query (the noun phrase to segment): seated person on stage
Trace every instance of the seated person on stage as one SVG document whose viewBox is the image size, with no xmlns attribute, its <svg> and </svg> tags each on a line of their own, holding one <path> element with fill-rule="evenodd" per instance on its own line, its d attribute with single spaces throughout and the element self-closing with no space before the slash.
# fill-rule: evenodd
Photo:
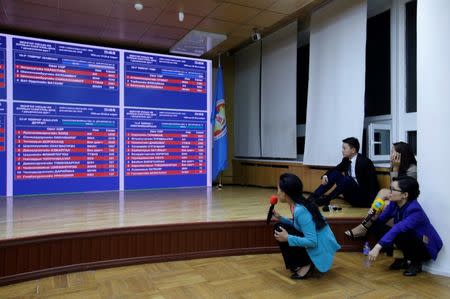
<svg viewBox="0 0 450 299">
<path fill-rule="evenodd" d="M 315 269 L 321 272 L 326 272 L 331 268 L 336 250 L 340 250 L 340 245 L 338 244 L 332 231 L 316 205 L 303 197 L 303 185 L 300 179 L 294 174 L 286 173 L 280 176 L 278 188 L 278 197 L 281 202 L 289 204 L 292 212 L 293 218 L 289 219 L 282 217 L 275 210 L 272 219 L 278 221 L 274 227 L 274 235 L 279 244 L 285 263 L 286 269 L 290 269 L 292 273 L 291 279 L 307 279 Z"/>
<path fill-rule="evenodd" d="M 398 176 L 409 176 L 417 179 L 417 162 L 412 147 L 408 144 L 404 142 L 398 142 L 393 144 L 391 151 L 391 171 L 390 173 L 391 181 Z M 390 193 L 390 189 L 381 189 L 376 196 L 375 200 L 372 204 L 372 208 L 369 211 L 363 222 L 351 230 L 348 230 L 344 233 L 351 238 L 357 238 L 365 236 L 368 226 L 381 212 L 384 206 L 387 206 Z"/>
<path fill-rule="evenodd" d="M 379 254 L 381 249 L 389 251 L 394 245 L 403 252 L 404 259 L 395 259 L 394 263 L 390 265 L 391 270 L 405 269 L 404 276 L 415 276 L 422 268 L 422 262 L 437 258 L 438 253 L 443 245 L 442 240 L 432 225 L 417 199 L 420 193 L 419 189 L 419 185 L 416 179 L 408 176 L 403 176 L 394 179 L 391 185 L 389 198 L 390 202 L 370 228 L 368 233 L 373 233 L 379 241 L 369 253 L 368 259 L 373 262 Z M 390 218 L 394 218 L 394 224 L 392 227 L 385 225 Z"/>
<path fill-rule="evenodd" d="M 328 205 L 331 200 L 342 194 L 347 202 L 356 207 L 369 207 L 379 188 L 375 168 L 371 160 L 358 153 L 360 146 L 358 139 L 350 137 L 343 140 L 342 150 L 343 158 L 340 164 L 327 172 L 322 178 L 322 183 L 311 195 L 309 199 L 314 201 L 319 206 Z M 328 195 L 324 194 L 331 189 L 336 184 L 336 188 Z"/>
</svg>

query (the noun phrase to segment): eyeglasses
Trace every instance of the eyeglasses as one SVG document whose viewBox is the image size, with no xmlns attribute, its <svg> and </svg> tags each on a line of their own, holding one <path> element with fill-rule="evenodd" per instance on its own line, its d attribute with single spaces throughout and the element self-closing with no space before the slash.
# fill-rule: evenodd
<svg viewBox="0 0 450 299">
<path fill-rule="evenodd" d="M 401 190 L 395 189 L 391 187 L 390 188 L 391 194 L 394 190 L 395 191 L 402 193 L 404 192 Z"/>
</svg>

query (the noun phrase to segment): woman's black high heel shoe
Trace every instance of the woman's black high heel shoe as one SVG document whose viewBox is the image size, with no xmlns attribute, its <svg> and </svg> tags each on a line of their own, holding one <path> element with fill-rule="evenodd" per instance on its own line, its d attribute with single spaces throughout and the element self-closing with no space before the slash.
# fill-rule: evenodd
<svg viewBox="0 0 450 299">
<path fill-rule="evenodd" d="M 365 233 L 360 235 L 356 235 L 353 233 L 353 229 L 352 229 L 345 231 L 345 235 L 353 240 L 363 239 L 366 238 L 367 230 L 368 232 L 368 226 L 367 228 L 364 224 L 360 224 L 366 229 L 366 231 Z"/>
<path fill-rule="evenodd" d="M 313 264 L 312 263 L 307 273 L 302 276 L 300 275 L 296 272 L 291 275 L 291 278 L 297 280 L 304 280 L 313 275 L 315 268 Z"/>
</svg>

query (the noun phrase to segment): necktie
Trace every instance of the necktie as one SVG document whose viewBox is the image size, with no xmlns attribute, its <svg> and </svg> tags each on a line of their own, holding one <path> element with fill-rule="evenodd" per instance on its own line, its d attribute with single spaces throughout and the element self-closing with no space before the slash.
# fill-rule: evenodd
<svg viewBox="0 0 450 299">
<path fill-rule="evenodd" d="M 350 160 L 348 165 L 348 169 L 347 172 L 348 176 L 352 177 L 352 161 Z"/>
</svg>

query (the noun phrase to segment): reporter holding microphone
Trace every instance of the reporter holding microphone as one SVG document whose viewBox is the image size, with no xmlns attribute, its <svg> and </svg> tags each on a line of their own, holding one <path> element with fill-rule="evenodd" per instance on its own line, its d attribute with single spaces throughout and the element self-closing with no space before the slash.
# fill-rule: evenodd
<svg viewBox="0 0 450 299">
<path fill-rule="evenodd" d="M 288 204 L 292 213 L 293 219 L 284 218 L 274 210 L 272 220 L 280 221 L 274 225 L 274 235 L 279 244 L 285 263 L 286 269 L 290 269 L 292 273 L 291 279 L 305 279 L 309 277 L 315 268 L 321 272 L 326 272 L 331 268 L 336 250 L 340 250 L 340 245 L 338 244 L 332 231 L 316 205 L 303 197 L 303 185 L 300 179 L 294 174 L 287 173 L 280 175 L 278 187 L 278 198 L 280 202 Z"/>
<path fill-rule="evenodd" d="M 379 241 L 368 254 L 369 261 L 375 261 L 382 249 L 386 250 L 390 248 L 394 245 L 403 252 L 404 259 L 397 259 L 390 265 L 389 270 L 407 269 L 403 272 L 405 276 L 414 276 L 422 270 L 422 262 L 437 258 L 438 253 L 442 247 L 443 243 L 440 237 L 417 200 L 420 193 L 419 189 L 419 185 L 416 179 L 408 176 L 402 176 L 394 179 L 391 184 L 389 200 L 389 204 L 374 223 L 370 229 L 370 233 L 373 233 Z M 394 225 L 391 227 L 385 224 L 390 218 L 394 218 Z"/>
</svg>

